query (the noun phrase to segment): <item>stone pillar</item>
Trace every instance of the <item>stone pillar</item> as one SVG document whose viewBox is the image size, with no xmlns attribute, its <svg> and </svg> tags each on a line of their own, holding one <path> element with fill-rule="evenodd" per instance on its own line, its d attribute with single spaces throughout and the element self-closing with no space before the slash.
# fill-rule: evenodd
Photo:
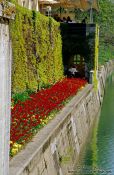
<svg viewBox="0 0 114 175">
<path fill-rule="evenodd" d="M 9 154 L 10 136 L 10 116 L 11 109 L 10 111 L 11 101 L 11 64 L 12 54 L 11 43 L 9 35 L 9 21 L 10 17 L 3 13 L 3 8 L 9 8 L 7 7 L 9 6 L 5 7 L 5 4 L 1 4 L 0 2 L 0 175 L 8 175 L 9 173 Z M 10 3 L 10 7 L 11 9 L 11 5 Z"/>
<path fill-rule="evenodd" d="M 35 3 L 36 11 L 39 11 L 39 7 L 38 0 L 35 0 Z"/>
<path fill-rule="evenodd" d="M 92 69 L 90 72 L 89 79 L 89 83 L 92 84 L 93 84 L 93 77 L 94 71 Z"/>
</svg>

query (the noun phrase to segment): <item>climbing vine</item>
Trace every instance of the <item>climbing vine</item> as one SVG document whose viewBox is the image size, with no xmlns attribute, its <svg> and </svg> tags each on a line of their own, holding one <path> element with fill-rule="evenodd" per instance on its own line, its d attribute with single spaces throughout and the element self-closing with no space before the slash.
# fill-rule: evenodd
<svg viewBox="0 0 114 175">
<path fill-rule="evenodd" d="M 12 41 L 13 53 L 12 76 L 12 92 L 15 93 L 26 91 L 28 89 L 32 90 L 33 91 L 37 91 L 38 88 L 42 88 L 42 86 L 46 86 L 54 83 L 60 80 L 63 76 L 62 52 L 62 48 L 61 37 L 59 29 L 59 24 L 50 17 L 46 17 L 35 11 L 31 11 L 29 10 L 16 5 L 16 15 L 15 20 L 10 23 L 10 30 Z"/>
</svg>

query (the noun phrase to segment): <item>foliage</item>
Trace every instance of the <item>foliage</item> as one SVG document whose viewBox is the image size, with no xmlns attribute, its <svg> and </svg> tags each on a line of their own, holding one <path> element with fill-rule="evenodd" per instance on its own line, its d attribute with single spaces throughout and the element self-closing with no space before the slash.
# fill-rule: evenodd
<svg viewBox="0 0 114 175">
<path fill-rule="evenodd" d="M 108 0 L 100 0 L 99 2 L 100 10 L 99 15 L 95 15 L 95 21 L 99 23 L 100 27 L 100 38 L 99 59 L 100 63 L 104 63 L 103 62 L 108 60 L 109 59 L 113 58 L 114 54 L 114 25 L 113 21 L 114 17 L 114 4 L 112 3 Z"/>
<path fill-rule="evenodd" d="M 14 105 L 15 104 L 19 102 L 17 101 L 22 101 L 22 102 L 28 99 L 29 99 L 30 94 L 31 94 L 34 92 L 32 91 L 28 89 L 28 90 L 25 91 L 21 93 L 17 93 L 12 95 L 12 100 Z"/>
<path fill-rule="evenodd" d="M 89 22 L 89 11 L 85 11 L 78 9 L 74 9 L 75 16 L 75 20 L 79 22 L 81 22 L 86 16 L 87 18 L 87 22 Z"/>
<path fill-rule="evenodd" d="M 43 15 L 34 11 L 31 11 L 27 9 L 20 7 L 16 4 L 16 16 L 15 21 L 10 22 L 10 30 L 12 39 L 13 53 L 12 77 L 12 92 L 15 93 L 20 93 L 26 91 L 27 89 L 31 89 L 33 91 L 37 91 L 38 88 L 42 88 L 42 86 L 46 86 L 54 83 L 60 80 L 63 76 L 62 53 L 62 49 L 61 38 L 59 28 L 59 23 L 58 23 L 51 18 L 46 17 Z"/>
<path fill-rule="evenodd" d="M 18 101 L 18 103 L 12 107 L 12 112 L 11 110 L 12 115 L 11 130 L 11 137 L 10 139 L 12 144 L 11 149 L 13 148 L 13 144 L 15 143 L 22 144 L 26 143 L 37 130 L 38 129 L 45 125 L 52 116 L 53 113 L 51 112 L 54 110 L 58 111 L 59 110 L 63 107 L 65 103 L 63 103 L 63 102 L 77 93 L 77 91 L 87 83 L 86 80 L 77 78 L 72 78 L 70 79 L 66 78 L 65 78 L 61 81 L 56 83 L 56 84 L 49 88 L 44 90 L 45 89 L 43 89 L 37 93 L 30 95 L 30 98 L 25 101 L 22 102 Z M 15 149 L 15 144 L 14 147 Z"/>
<path fill-rule="evenodd" d="M 100 27 L 100 33 L 99 56 L 99 63 L 102 64 L 103 64 L 103 62 L 108 60 L 109 59 L 113 58 L 114 54 L 114 21 L 113 23 L 114 15 L 114 3 L 113 3 L 109 0 L 99 0 L 98 2 L 99 6 L 99 10 L 97 13 L 94 9 L 93 11 L 93 15 L 94 23 L 98 23 Z M 85 12 L 81 12 L 81 11 L 76 9 L 75 12 L 76 20 L 77 18 L 80 22 L 82 20 L 84 16 L 87 16 L 88 18 L 88 23 L 89 21 L 89 11 Z"/>
</svg>

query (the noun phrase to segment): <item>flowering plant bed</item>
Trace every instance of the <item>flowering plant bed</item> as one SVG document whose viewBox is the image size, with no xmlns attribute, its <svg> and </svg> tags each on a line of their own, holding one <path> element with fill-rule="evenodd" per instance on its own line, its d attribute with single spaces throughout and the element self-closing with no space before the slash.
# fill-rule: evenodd
<svg viewBox="0 0 114 175">
<path fill-rule="evenodd" d="M 65 104 L 66 101 L 71 97 L 75 95 L 80 88 L 84 88 L 82 87 L 87 83 L 85 79 L 75 78 L 65 78 L 48 89 L 43 89 L 40 91 L 31 95 L 30 94 L 30 98 L 23 102 L 22 101 L 18 101 L 18 103 L 14 105 L 11 111 L 11 115 L 12 117 L 11 122 L 11 126 L 10 151 L 10 155 L 13 156 L 27 143 L 38 130 L 39 129 L 47 124 L 49 120 L 50 120 L 54 117 L 56 112 L 62 108 Z"/>
</svg>

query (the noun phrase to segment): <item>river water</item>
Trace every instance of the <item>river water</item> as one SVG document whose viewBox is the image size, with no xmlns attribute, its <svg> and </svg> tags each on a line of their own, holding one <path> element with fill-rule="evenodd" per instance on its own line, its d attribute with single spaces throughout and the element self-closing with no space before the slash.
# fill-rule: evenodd
<svg viewBox="0 0 114 175">
<path fill-rule="evenodd" d="M 83 174 L 90 175 L 114 175 L 114 74 L 113 74 L 108 77 L 106 84 L 105 94 L 101 110 L 100 116 L 98 117 L 96 122 L 92 133 L 90 137 L 89 135 L 88 142 L 84 150 L 81 155 L 81 159 L 80 160 L 79 165 L 76 166 L 75 175 L 85 175 Z"/>
</svg>

